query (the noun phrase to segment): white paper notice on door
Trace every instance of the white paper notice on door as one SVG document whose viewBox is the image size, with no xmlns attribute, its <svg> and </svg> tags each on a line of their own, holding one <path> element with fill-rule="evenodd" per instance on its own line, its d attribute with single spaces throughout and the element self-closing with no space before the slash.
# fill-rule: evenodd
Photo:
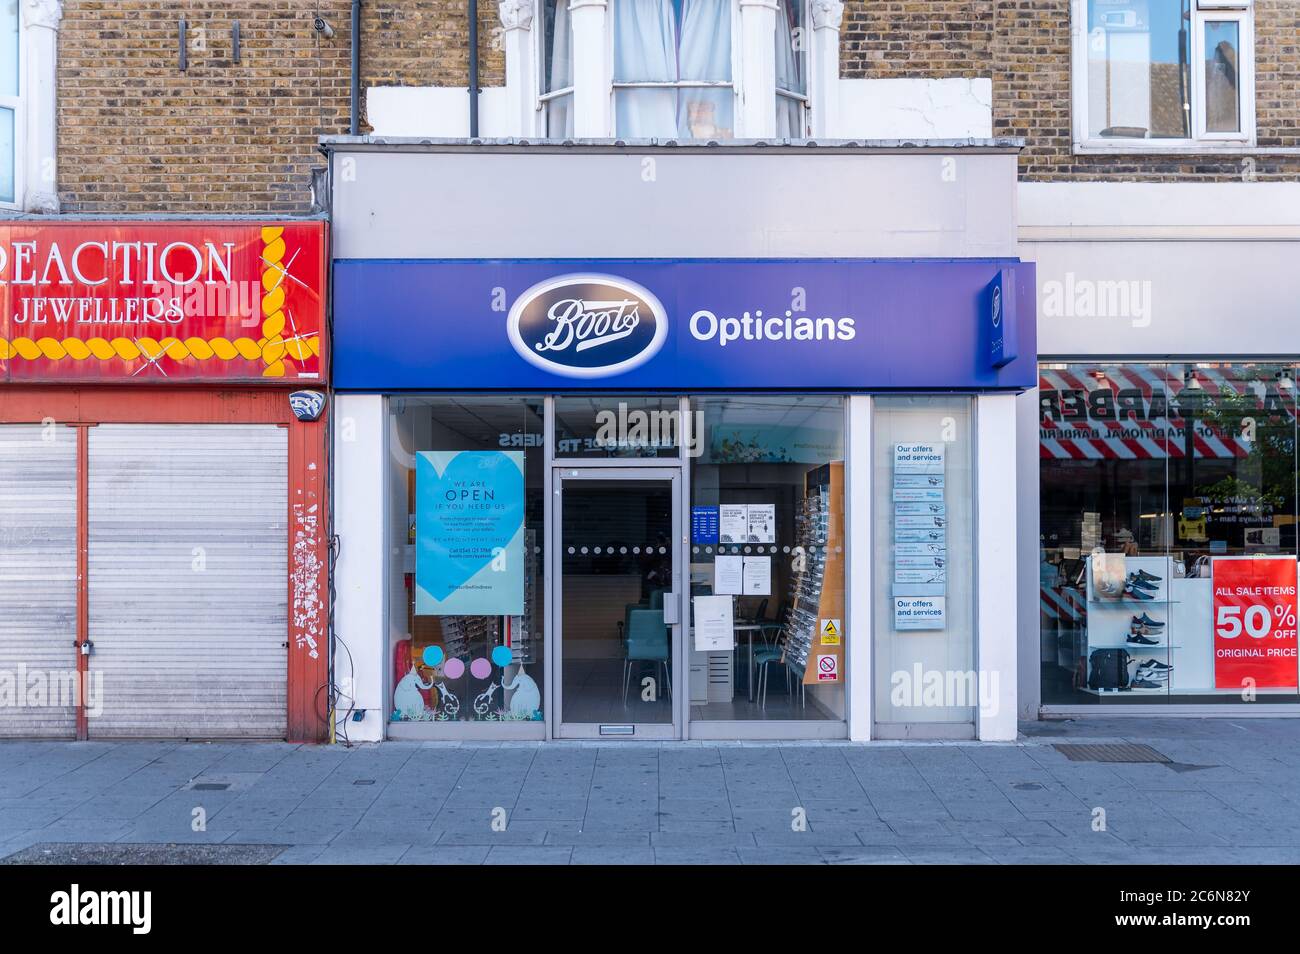
<svg viewBox="0 0 1300 954">
<path fill-rule="evenodd" d="M 746 542 L 748 531 L 748 505 L 742 504 L 720 504 L 719 509 L 719 541 L 725 544 L 729 543 L 738 544 Z"/>
<path fill-rule="evenodd" d="M 720 555 L 716 557 L 714 568 L 714 595 L 738 595 L 742 594 L 743 578 L 743 558 L 739 556 L 726 556 Z"/>
<path fill-rule="evenodd" d="M 753 595 L 764 596 L 771 595 L 771 558 L 767 556 L 748 556 L 743 558 L 743 595 Z"/>
<path fill-rule="evenodd" d="M 751 504 L 747 506 L 748 522 L 748 543 L 775 543 L 775 504 Z"/>
<path fill-rule="evenodd" d="M 734 649 L 734 638 L 732 600 L 730 596 L 695 596 L 692 600 L 694 612 L 694 648 L 698 651 L 728 651 Z"/>
</svg>

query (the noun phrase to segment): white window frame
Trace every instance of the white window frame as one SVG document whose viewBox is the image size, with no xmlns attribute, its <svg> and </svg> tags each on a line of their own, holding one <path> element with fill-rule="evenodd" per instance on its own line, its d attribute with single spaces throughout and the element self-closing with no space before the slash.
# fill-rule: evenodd
<svg viewBox="0 0 1300 954">
<path fill-rule="evenodd" d="M 1250 135 L 1255 128 L 1253 13 L 1249 8 L 1227 8 L 1221 6 L 1201 9 L 1199 17 L 1194 18 L 1195 28 L 1192 40 L 1192 74 L 1194 95 L 1192 105 L 1194 135 L 1198 141 L 1241 143 L 1254 138 Z M 1239 36 L 1238 92 L 1241 130 L 1236 132 L 1211 132 L 1207 130 L 1205 47 L 1205 24 L 1212 22 L 1234 22 L 1238 24 Z"/>
<path fill-rule="evenodd" d="M 1088 0 L 1071 0 L 1072 36 L 1072 110 L 1073 151 L 1078 154 L 1190 153 L 1241 152 L 1256 146 L 1255 107 L 1254 0 L 1190 0 L 1191 20 L 1189 26 L 1191 33 L 1190 67 L 1191 137 L 1175 139 L 1100 138 L 1090 135 L 1088 93 Z M 1240 86 L 1242 129 L 1239 133 L 1204 133 L 1204 90 L 1203 23 L 1209 20 L 1236 20 L 1240 22 Z"/>
<path fill-rule="evenodd" d="M 575 87 L 573 83 L 562 89 L 548 92 L 544 90 L 547 82 L 546 73 L 546 0 L 537 0 L 533 23 L 537 26 L 531 31 L 534 51 L 533 60 L 536 65 L 534 73 L 535 106 L 536 118 L 534 134 L 549 138 L 562 139 L 564 135 L 552 136 L 548 128 L 548 102 L 566 97 L 570 97 L 570 111 L 574 108 Z M 555 0 L 557 6 L 562 3 L 567 6 L 568 0 Z M 570 55 L 574 54 L 571 48 Z"/>
<path fill-rule="evenodd" d="M 613 37 L 617 0 L 608 0 L 608 13 L 606 23 L 606 60 L 610 78 L 609 101 L 610 128 L 608 132 L 610 137 L 617 137 L 617 102 L 616 91 L 620 89 L 659 88 L 685 89 L 690 88 L 731 88 L 733 92 L 733 117 L 732 140 L 744 138 L 742 108 L 742 41 L 743 37 L 738 0 L 729 0 L 731 8 L 731 81 L 616 82 L 612 78 L 614 62 Z"/>
<path fill-rule="evenodd" d="M 27 116 L 25 105 L 25 94 L 27 90 L 26 61 L 24 54 L 24 43 L 26 27 L 22 3 L 18 3 L 18 62 L 17 67 L 18 87 L 17 96 L 0 96 L 0 107 L 13 110 L 14 120 L 13 162 L 14 166 L 14 196 L 12 201 L 0 198 L 0 209 L 18 211 L 23 209 L 25 193 L 26 137 Z"/>
<path fill-rule="evenodd" d="M 606 131 L 607 138 L 615 138 L 617 127 L 615 91 L 624 88 L 650 88 L 658 86 L 677 88 L 711 88 L 728 87 L 733 90 L 733 139 L 753 138 L 753 132 L 746 128 L 744 103 L 745 93 L 745 60 L 743 20 L 740 0 L 730 0 L 732 39 L 731 51 L 732 79 L 728 82 L 615 83 L 612 78 L 614 21 L 616 0 L 605 0 L 605 19 L 604 82 L 607 86 L 609 127 Z M 531 118 L 524 116 L 522 134 L 557 139 L 565 138 L 561 133 L 553 135 L 547 127 L 547 103 L 563 97 L 577 98 L 577 85 L 546 93 L 545 0 L 534 0 L 533 17 L 529 40 L 533 64 L 523 72 L 528 89 L 520 94 L 531 100 Z M 772 89 L 763 93 L 764 100 L 769 102 L 773 120 L 780 98 L 793 98 L 801 101 L 802 137 L 811 136 L 815 112 L 822 96 L 818 91 L 817 69 L 821 59 L 817 47 L 820 34 L 814 22 L 811 0 L 793 0 L 802 4 L 807 92 L 799 94 L 772 85 Z M 580 79 L 575 68 L 575 84 Z"/>
<path fill-rule="evenodd" d="M 780 2 L 801 4 L 802 10 L 803 47 L 805 71 L 804 82 L 808 92 L 800 94 L 774 83 L 773 112 L 782 98 L 797 100 L 800 104 L 801 129 L 803 135 L 799 138 L 805 138 L 811 136 L 811 109 L 812 76 L 814 69 L 813 61 L 815 50 L 813 39 L 814 28 L 811 19 L 811 0 L 780 0 Z M 778 17 L 780 14 L 780 6 L 778 2 Z"/>
</svg>

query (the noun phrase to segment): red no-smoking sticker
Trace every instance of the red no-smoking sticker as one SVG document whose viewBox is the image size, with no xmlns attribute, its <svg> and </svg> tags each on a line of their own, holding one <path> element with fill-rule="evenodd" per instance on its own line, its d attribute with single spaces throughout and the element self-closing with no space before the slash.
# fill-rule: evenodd
<svg viewBox="0 0 1300 954">
<path fill-rule="evenodd" d="M 1268 688 L 1296 688 L 1298 683 L 1297 656 L 1297 561 L 1287 557 L 1215 558 L 1212 565 L 1215 687 L 1219 689 Z"/>
<path fill-rule="evenodd" d="M 817 658 L 817 672 L 819 681 L 838 681 L 838 657 L 834 655 L 819 655 Z"/>
</svg>

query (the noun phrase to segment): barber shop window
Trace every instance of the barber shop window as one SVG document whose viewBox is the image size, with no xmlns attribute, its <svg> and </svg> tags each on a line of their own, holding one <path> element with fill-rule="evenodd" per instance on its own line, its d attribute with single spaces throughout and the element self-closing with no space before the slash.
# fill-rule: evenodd
<svg viewBox="0 0 1300 954">
<path fill-rule="evenodd" d="M 1254 136 L 1253 0 L 1075 0 L 1074 15 L 1086 28 L 1076 31 L 1075 58 L 1085 66 L 1076 72 L 1077 139 L 1087 146 L 1176 146 L 1188 143 L 1250 143 Z"/>
<path fill-rule="evenodd" d="M 15 207 L 19 201 L 20 179 L 18 166 L 20 157 L 18 136 L 22 126 L 19 42 L 20 21 L 18 0 L 0 0 L 0 207 Z"/>
<path fill-rule="evenodd" d="M 1040 365 L 1039 397 L 1040 439 L 1040 655 L 1042 702 L 1047 706 L 1296 704 L 1300 697 L 1296 623 L 1298 472 L 1295 364 L 1288 362 L 1201 361 L 1177 363 L 1048 363 Z"/>
</svg>

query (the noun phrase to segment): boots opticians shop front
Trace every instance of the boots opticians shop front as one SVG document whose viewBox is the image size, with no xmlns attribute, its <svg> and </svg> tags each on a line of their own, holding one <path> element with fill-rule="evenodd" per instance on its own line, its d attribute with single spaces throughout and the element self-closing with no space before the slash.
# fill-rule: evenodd
<svg viewBox="0 0 1300 954">
<path fill-rule="evenodd" d="M 332 145 L 337 426 L 334 478 L 337 529 L 336 678 L 351 689 L 338 729 L 347 738 L 1012 738 L 1015 731 L 1015 394 L 1034 384 L 1033 268 L 1014 259 L 1014 230 L 986 217 L 1010 218 L 1015 152 L 1003 149 L 953 157 L 966 181 L 941 198 L 902 199 L 940 168 L 940 156 L 845 151 L 828 157 L 692 153 L 394 148 L 362 140 Z M 755 255 L 756 204 L 770 204 L 782 176 L 821 183 L 787 227 L 806 234 L 775 254 Z M 845 248 L 910 250 L 902 235 L 910 216 L 933 256 L 843 257 Z M 877 193 L 844 203 L 820 202 L 840 174 Z M 650 159 L 658 183 L 638 179 Z"/>
</svg>

